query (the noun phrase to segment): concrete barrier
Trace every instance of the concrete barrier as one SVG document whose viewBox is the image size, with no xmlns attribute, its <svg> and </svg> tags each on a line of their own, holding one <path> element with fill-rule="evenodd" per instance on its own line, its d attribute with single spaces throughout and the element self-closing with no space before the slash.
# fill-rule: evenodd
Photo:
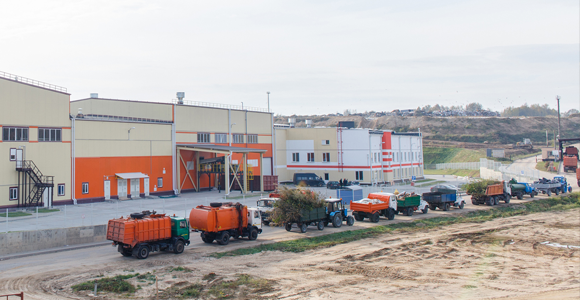
<svg viewBox="0 0 580 300">
<path fill-rule="evenodd" d="M 50 229 L 34 231 L 11 232 L 0 234 L 0 256 L 24 252 L 41 250 L 59 247 L 106 241 L 106 237 L 107 225 L 96 225 L 94 226 L 89 226 L 54 229 Z"/>
</svg>

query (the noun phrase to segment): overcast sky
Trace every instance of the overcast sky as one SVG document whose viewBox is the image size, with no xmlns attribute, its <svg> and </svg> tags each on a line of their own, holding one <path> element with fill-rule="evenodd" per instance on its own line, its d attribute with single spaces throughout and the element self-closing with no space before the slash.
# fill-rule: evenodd
<svg viewBox="0 0 580 300">
<path fill-rule="evenodd" d="M 0 1 L 0 70 L 68 88 L 72 100 L 86 98 L 94 91 L 104 98 L 170 102 L 178 91 L 186 92 L 186 100 L 259 107 L 267 107 L 266 91 L 270 91 L 271 109 L 278 114 L 321 114 L 342 112 L 346 109 L 386 111 L 438 104 L 449 106 L 480 102 L 487 108 L 500 111 L 509 106 L 540 103 L 556 107 L 555 95 L 560 95 L 562 112 L 580 106 L 580 9 L 578 0 L 388 1 L 341 0 L 291 1 L 140 1 L 126 0 L 104 1 Z"/>
</svg>

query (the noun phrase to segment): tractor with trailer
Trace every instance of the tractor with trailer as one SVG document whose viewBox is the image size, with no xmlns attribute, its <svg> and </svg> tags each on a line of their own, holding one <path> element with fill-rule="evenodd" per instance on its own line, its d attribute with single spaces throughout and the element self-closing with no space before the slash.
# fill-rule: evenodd
<svg viewBox="0 0 580 300">
<path fill-rule="evenodd" d="M 492 182 L 487 181 L 483 182 L 477 183 L 472 183 L 472 186 L 468 185 L 467 191 L 472 197 L 472 204 L 476 205 L 485 204 L 490 205 L 488 206 L 498 205 L 500 201 L 504 201 L 505 203 L 509 203 L 511 199 L 511 184 L 505 181 L 499 182 Z"/>
<path fill-rule="evenodd" d="M 524 195 L 528 195 L 532 198 L 536 195 L 538 194 L 537 190 L 529 184 L 528 183 L 524 183 L 518 182 L 514 179 L 512 178 L 509 183 L 511 184 L 511 196 L 513 197 L 517 197 L 518 200 L 522 200 Z"/>
<path fill-rule="evenodd" d="M 534 183 L 530 185 L 535 188 L 537 191 L 547 195 L 547 196 L 551 196 L 552 193 L 558 195 L 567 185 L 563 187 L 563 185 L 556 177 L 552 180 L 551 180 L 544 178 L 534 182 Z"/>
<path fill-rule="evenodd" d="M 191 228 L 196 231 L 201 231 L 201 239 L 206 243 L 211 244 L 214 240 L 221 245 L 227 245 L 231 238 L 238 239 L 246 236 L 250 240 L 257 240 L 258 234 L 262 233 L 262 220 L 259 209 L 253 208 L 249 208 L 239 203 L 217 203 L 210 203 L 210 206 L 200 205 L 191 210 L 189 219 Z"/>
<path fill-rule="evenodd" d="M 573 173 L 577 171 L 578 165 L 578 161 L 576 156 L 568 155 L 567 155 L 563 157 L 563 169 L 565 173 L 569 171 L 570 169 Z"/>
<path fill-rule="evenodd" d="M 429 205 L 426 201 L 422 200 L 420 195 L 417 195 L 413 193 L 409 194 L 405 192 L 404 193 L 400 193 L 396 195 L 397 203 L 397 209 L 395 212 L 395 214 L 401 213 L 406 216 L 412 216 L 414 211 L 420 210 L 424 214 L 428 213 Z"/>
<path fill-rule="evenodd" d="M 107 239 L 113 241 L 113 246 L 117 246 L 117 250 L 124 256 L 133 256 L 139 259 L 146 259 L 151 252 L 162 251 L 172 252 L 178 254 L 183 252 L 185 246 L 190 244 L 189 227 L 188 221 L 184 218 L 176 217 L 170 217 L 163 214 L 156 214 L 156 212 L 145 211 L 141 213 L 133 213 L 127 218 L 112 219 L 108 221 L 107 232 Z"/>
<path fill-rule="evenodd" d="M 287 231 L 291 231 L 293 224 L 296 224 L 300 231 L 300 232 L 305 233 L 309 225 L 316 225 L 319 230 L 323 230 L 326 224 L 328 224 L 327 219 L 326 207 L 316 207 L 311 209 L 301 211 L 298 218 L 289 220 L 284 220 L 283 224 Z"/>
<path fill-rule="evenodd" d="M 366 218 L 375 223 L 379 222 L 380 216 L 384 216 L 389 220 L 394 220 L 397 209 L 397 202 L 395 194 L 382 192 L 378 193 L 370 193 L 367 198 L 350 202 L 350 209 L 354 212 L 352 213 L 356 221 L 362 221 Z"/>
<path fill-rule="evenodd" d="M 341 198 L 330 198 L 325 200 L 327 207 L 326 216 L 326 220 L 324 226 L 330 223 L 337 228 L 342 226 L 343 221 L 347 221 L 346 222 L 348 226 L 352 226 L 355 220 L 353 217 L 348 215 L 348 210 L 345 206 Z"/>
<path fill-rule="evenodd" d="M 463 209 L 465 205 L 465 201 L 457 190 L 453 189 L 438 188 L 433 192 L 422 193 L 422 199 L 429 205 L 429 209 L 434 210 L 438 208 L 444 211 L 448 211 L 452 206 L 461 209 Z"/>
</svg>

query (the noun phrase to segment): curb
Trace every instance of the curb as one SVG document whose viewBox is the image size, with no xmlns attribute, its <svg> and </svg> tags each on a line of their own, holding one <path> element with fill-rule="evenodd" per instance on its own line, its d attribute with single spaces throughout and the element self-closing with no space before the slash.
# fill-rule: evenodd
<svg viewBox="0 0 580 300">
<path fill-rule="evenodd" d="M 4 256 L 0 256 L 0 261 L 5 261 L 10 259 L 14 259 L 32 256 L 39 255 L 68 251 L 87 248 L 111 245 L 112 241 L 107 241 L 105 242 L 100 242 L 87 244 L 83 244 L 68 246 L 61 247 L 35 251 Z"/>
</svg>

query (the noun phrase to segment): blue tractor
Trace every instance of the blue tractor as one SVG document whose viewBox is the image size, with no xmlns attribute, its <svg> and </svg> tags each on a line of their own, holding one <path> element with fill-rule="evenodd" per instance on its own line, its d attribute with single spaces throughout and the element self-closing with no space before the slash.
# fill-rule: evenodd
<svg viewBox="0 0 580 300">
<path fill-rule="evenodd" d="M 562 176 L 555 176 L 554 179 L 554 181 L 556 181 L 560 183 L 561 184 L 560 186 L 555 193 L 557 196 L 558 194 L 559 193 L 566 193 L 568 189 L 568 185 L 566 177 Z"/>
<path fill-rule="evenodd" d="M 348 215 L 348 211 L 344 204 L 340 198 L 332 199 L 325 199 L 327 205 L 326 210 L 326 219 L 324 222 L 325 227 L 330 223 L 337 228 L 342 226 L 343 221 L 347 221 L 346 222 L 348 226 L 352 226 L 354 223 L 354 217 Z"/>
</svg>

